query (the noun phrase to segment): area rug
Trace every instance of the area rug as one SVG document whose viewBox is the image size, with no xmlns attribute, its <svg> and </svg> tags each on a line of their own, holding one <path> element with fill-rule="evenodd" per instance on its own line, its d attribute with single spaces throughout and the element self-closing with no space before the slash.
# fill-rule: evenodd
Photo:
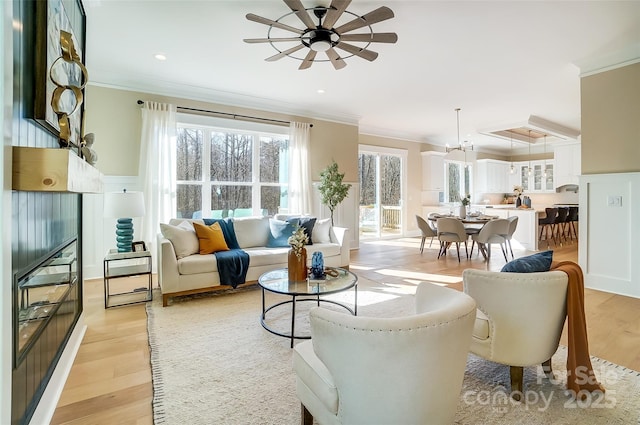
<svg viewBox="0 0 640 425">
<path fill-rule="evenodd" d="M 160 293 L 147 306 L 149 337 L 154 394 L 153 403 L 154 423 L 158 425 L 237 424 L 283 425 L 300 423 L 300 406 L 295 394 L 295 379 L 291 366 L 292 351 L 289 340 L 265 331 L 260 323 L 261 295 L 258 287 L 235 292 L 177 298 L 171 306 L 162 308 Z M 551 360 L 557 378 L 551 381 L 545 377 L 540 368 L 525 368 L 523 402 L 515 402 L 508 396 L 509 368 L 469 355 L 455 424 L 640 424 L 640 373 L 594 357 L 592 361 L 596 374 L 607 389 L 604 397 L 592 397 L 578 404 L 566 394 L 564 388 L 566 348 L 561 346 Z M 361 279 L 359 283 L 358 315 L 388 317 L 410 314 L 414 312 L 414 298 L 410 289 L 390 286 Z M 290 325 L 289 306 L 272 310 L 267 316 L 269 325 L 286 333 Z M 297 333 L 308 331 L 304 310 L 314 306 L 310 303 L 297 303 L 300 310 L 296 324 Z M 338 293 L 335 300 L 353 305 L 353 292 Z M 274 295 L 267 298 L 267 304 L 283 300 Z"/>
</svg>

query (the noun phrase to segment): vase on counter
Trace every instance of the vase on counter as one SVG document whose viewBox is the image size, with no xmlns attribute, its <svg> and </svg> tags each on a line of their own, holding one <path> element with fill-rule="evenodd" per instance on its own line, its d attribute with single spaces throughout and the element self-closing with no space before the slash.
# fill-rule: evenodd
<svg viewBox="0 0 640 425">
<path fill-rule="evenodd" d="M 520 196 L 519 194 L 516 198 L 516 208 L 521 206 L 522 205 L 522 201 Z"/>
<path fill-rule="evenodd" d="M 291 282 L 302 282 L 306 281 L 307 277 L 307 253 L 306 248 L 302 247 L 299 256 L 294 249 L 290 249 L 288 253 L 288 280 Z"/>
<path fill-rule="evenodd" d="M 524 198 L 524 204 L 527 208 L 531 208 L 531 201 L 530 197 L 526 196 Z"/>
</svg>

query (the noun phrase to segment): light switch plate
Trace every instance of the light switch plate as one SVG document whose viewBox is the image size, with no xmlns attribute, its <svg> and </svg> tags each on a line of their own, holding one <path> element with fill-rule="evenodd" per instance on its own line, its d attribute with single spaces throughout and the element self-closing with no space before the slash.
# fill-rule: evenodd
<svg viewBox="0 0 640 425">
<path fill-rule="evenodd" d="M 622 207 L 622 196 L 615 195 L 611 195 L 607 197 L 607 206 L 614 207 Z"/>
</svg>

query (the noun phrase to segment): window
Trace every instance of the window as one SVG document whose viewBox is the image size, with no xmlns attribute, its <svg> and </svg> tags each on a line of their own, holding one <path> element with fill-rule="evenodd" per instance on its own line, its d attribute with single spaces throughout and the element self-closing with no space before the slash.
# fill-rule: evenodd
<svg viewBox="0 0 640 425">
<path fill-rule="evenodd" d="M 472 183 L 471 179 L 472 171 L 472 166 L 463 162 L 453 161 L 445 161 L 445 202 L 460 202 L 463 197 L 472 192 Z"/>
<path fill-rule="evenodd" d="M 176 156 L 177 164 L 177 217 L 192 218 L 217 218 L 276 214 L 280 208 L 287 208 L 288 158 L 288 134 L 277 134 L 259 130 L 233 129 L 223 127 L 180 122 L 178 126 Z M 268 126 L 259 125 L 254 127 L 259 128 Z"/>
</svg>

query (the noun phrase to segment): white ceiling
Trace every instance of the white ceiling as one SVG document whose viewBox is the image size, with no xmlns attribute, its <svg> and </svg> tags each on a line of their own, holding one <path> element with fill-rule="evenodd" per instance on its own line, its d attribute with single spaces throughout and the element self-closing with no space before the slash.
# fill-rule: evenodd
<svg viewBox="0 0 640 425">
<path fill-rule="evenodd" d="M 239 1 L 199 0 L 84 0 L 87 17 L 87 46 L 86 61 L 91 83 L 199 100 L 250 107 L 359 124 L 361 132 L 442 145 L 457 143 L 456 108 L 460 108 L 460 138 L 472 141 L 479 150 L 508 153 L 510 141 L 480 134 L 480 130 L 521 124 L 532 114 L 569 128 L 580 130 L 580 75 L 605 67 L 640 59 L 640 1 L 466 1 L 353 1 L 347 10 L 360 16 L 383 5 L 392 8 L 395 18 L 372 25 L 374 32 L 397 32 L 397 44 L 374 43 L 369 47 L 380 55 L 373 63 L 357 57 L 346 58 L 347 66 L 338 72 L 327 62 L 316 63 L 308 70 L 298 70 L 299 61 L 287 58 L 267 63 L 264 59 L 277 53 L 269 44 L 246 44 L 242 39 L 266 37 L 268 26 L 246 20 L 247 12 L 275 20 L 291 11 L 281 0 Z M 306 8 L 329 2 L 321 0 L 302 0 Z M 157 61 L 154 54 L 165 53 L 167 61 Z"/>
</svg>

